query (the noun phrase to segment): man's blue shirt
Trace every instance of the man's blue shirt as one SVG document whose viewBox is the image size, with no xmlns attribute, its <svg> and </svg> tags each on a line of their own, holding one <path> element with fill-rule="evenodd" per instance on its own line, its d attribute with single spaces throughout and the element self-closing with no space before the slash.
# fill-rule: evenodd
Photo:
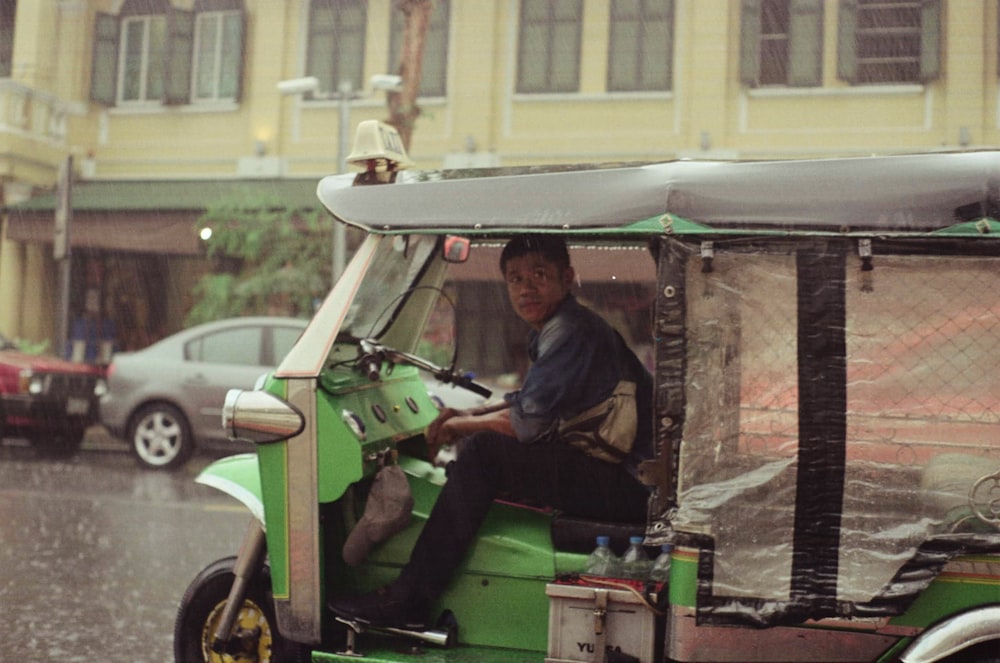
<svg viewBox="0 0 1000 663">
<path fill-rule="evenodd" d="M 532 362 L 520 390 L 504 395 L 511 408 L 510 418 L 518 439 L 524 442 L 532 442 L 548 433 L 559 419 L 569 418 L 608 398 L 622 378 L 637 384 L 638 433 L 635 446 L 624 464 L 634 475 L 638 462 L 653 457 L 651 412 L 652 378 L 641 363 L 625 345 L 620 336 L 605 320 L 569 295 L 541 329 L 530 332 L 528 353 Z"/>
</svg>

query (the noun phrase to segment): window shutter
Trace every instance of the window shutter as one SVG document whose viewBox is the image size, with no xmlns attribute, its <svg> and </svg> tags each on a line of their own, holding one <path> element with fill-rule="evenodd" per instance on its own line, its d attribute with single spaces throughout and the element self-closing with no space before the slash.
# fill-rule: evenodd
<svg viewBox="0 0 1000 663">
<path fill-rule="evenodd" d="M 236 85 L 234 96 L 236 102 L 241 101 L 243 85 L 242 81 L 244 72 L 246 53 L 247 17 L 247 13 L 243 7 L 240 8 L 239 35 L 238 41 L 240 48 L 240 56 L 236 58 L 234 65 L 236 70 L 232 73 L 235 77 Z"/>
<path fill-rule="evenodd" d="M 92 102 L 106 106 L 114 106 L 116 101 L 119 24 L 118 16 L 106 13 L 98 12 L 95 19 L 94 38 L 91 75 L 90 98 Z"/>
<path fill-rule="evenodd" d="M 194 12 L 172 8 L 167 16 L 167 50 L 164 65 L 164 104 L 177 105 L 190 103 L 191 78 L 194 41 Z"/>
<path fill-rule="evenodd" d="M 819 86 L 822 82 L 823 0 L 791 0 L 790 7 L 788 74 L 788 85 L 793 86 Z"/>
<path fill-rule="evenodd" d="M 668 18 L 668 24 L 666 30 L 666 55 L 665 70 L 666 90 L 672 90 L 674 86 L 673 83 L 673 63 L 675 55 L 675 41 L 674 36 L 676 32 L 675 26 L 676 22 L 676 14 L 673 0 L 666 0 L 665 5 Z"/>
<path fill-rule="evenodd" d="M 841 0 L 839 5 L 838 26 L 838 76 L 842 79 L 854 84 L 857 80 L 856 22 L 857 16 L 857 0 Z"/>
<path fill-rule="evenodd" d="M 760 0 L 741 0 L 741 31 L 740 54 L 740 79 L 743 84 L 754 88 L 759 84 L 760 70 L 760 31 L 761 27 L 760 6 Z"/>
<path fill-rule="evenodd" d="M 941 19 L 941 5 L 940 0 L 924 0 L 921 10 L 921 35 L 920 76 L 922 81 L 926 82 L 937 78 L 940 74 Z"/>
</svg>

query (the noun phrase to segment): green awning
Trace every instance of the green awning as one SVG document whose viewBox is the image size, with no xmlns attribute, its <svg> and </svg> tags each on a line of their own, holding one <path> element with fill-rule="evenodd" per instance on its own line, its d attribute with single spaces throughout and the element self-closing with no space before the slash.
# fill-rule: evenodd
<svg viewBox="0 0 1000 663">
<path fill-rule="evenodd" d="M 316 209 L 320 207 L 316 196 L 317 178 L 294 179 L 226 180 L 119 180 L 78 182 L 73 185 L 72 202 L 74 212 L 134 212 L 203 211 L 217 201 L 243 198 L 251 202 L 263 199 L 275 202 L 288 209 Z M 56 205 L 56 193 L 50 192 L 21 203 L 7 206 L 3 210 L 30 213 L 54 212 Z"/>
<path fill-rule="evenodd" d="M 245 201 L 249 207 L 267 206 L 300 211 L 322 210 L 316 195 L 317 180 L 313 178 L 296 179 L 226 180 L 175 180 L 91 181 L 75 183 L 72 192 L 72 247 L 80 248 L 181 255 L 201 255 L 203 248 L 195 229 L 198 218 L 210 207 L 220 202 Z M 52 244 L 57 195 L 51 191 L 22 203 L 3 207 L 7 220 L 4 227 L 6 239 L 20 242 Z"/>
</svg>

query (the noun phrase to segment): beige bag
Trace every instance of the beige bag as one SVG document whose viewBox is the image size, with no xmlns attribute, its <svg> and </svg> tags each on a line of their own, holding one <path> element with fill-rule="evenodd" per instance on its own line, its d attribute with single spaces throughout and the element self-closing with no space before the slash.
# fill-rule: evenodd
<svg viewBox="0 0 1000 663">
<path fill-rule="evenodd" d="M 628 455 L 634 443 L 637 431 L 636 383 L 622 380 L 617 384 L 611 397 L 567 420 L 560 420 L 557 432 L 557 438 L 581 450 L 588 455 L 606 462 L 619 463 Z"/>
</svg>

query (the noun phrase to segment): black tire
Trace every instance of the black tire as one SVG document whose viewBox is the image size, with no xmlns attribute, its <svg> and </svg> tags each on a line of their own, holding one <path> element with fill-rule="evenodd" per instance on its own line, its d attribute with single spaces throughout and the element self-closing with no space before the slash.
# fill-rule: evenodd
<svg viewBox="0 0 1000 663">
<path fill-rule="evenodd" d="M 244 655 L 237 653 L 221 655 L 211 651 L 216 623 L 220 617 L 234 579 L 233 569 L 236 561 L 234 556 L 217 561 L 205 568 L 192 582 L 183 596 L 175 624 L 174 635 L 175 663 L 239 663 L 245 661 L 254 661 L 276 663 L 302 663 L 307 660 L 308 650 L 299 644 L 284 640 L 278 632 L 273 608 L 269 571 L 265 565 L 250 582 L 245 599 L 234 628 L 238 634 L 242 628 L 245 637 L 234 641 L 234 646 L 247 648 Z"/>
<path fill-rule="evenodd" d="M 190 425 L 182 412 L 177 407 L 163 402 L 144 405 L 135 412 L 130 418 L 127 430 L 127 439 L 130 450 L 140 465 L 150 469 L 172 469 L 182 466 L 190 457 L 194 450 L 194 442 Z"/>
<path fill-rule="evenodd" d="M 992 640 L 986 642 L 980 643 L 967 648 L 947 660 L 948 663 L 1000 663 L 1000 640 Z"/>
</svg>

